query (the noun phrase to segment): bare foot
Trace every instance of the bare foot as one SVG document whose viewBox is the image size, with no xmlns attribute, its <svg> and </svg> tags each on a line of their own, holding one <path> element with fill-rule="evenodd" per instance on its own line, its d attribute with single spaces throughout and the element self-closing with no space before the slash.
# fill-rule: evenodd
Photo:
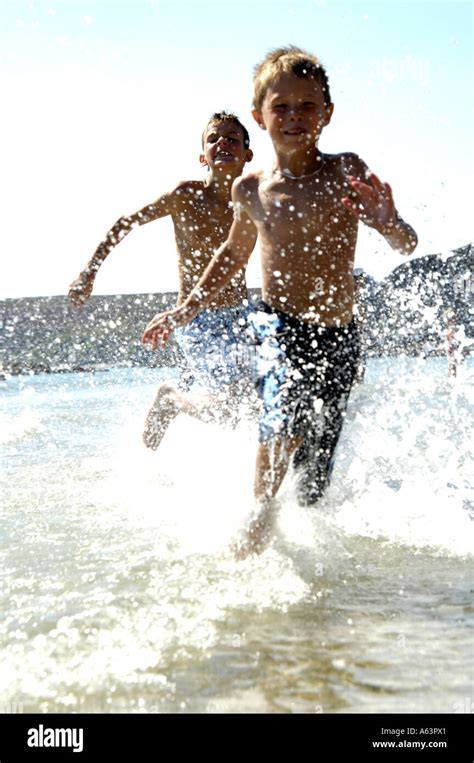
<svg viewBox="0 0 474 763">
<path fill-rule="evenodd" d="M 251 555 L 260 554 L 270 542 L 272 538 L 272 531 L 274 523 L 274 505 L 271 504 L 264 507 L 258 515 L 248 523 L 244 531 L 243 535 L 231 544 L 231 550 L 238 561 L 244 560 Z"/>
<path fill-rule="evenodd" d="M 143 435 L 143 441 L 146 446 L 153 450 L 157 449 L 172 420 L 179 413 L 179 408 L 173 398 L 175 391 L 171 385 L 164 383 L 159 387 L 154 401 L 146 417 Z"/>
</svg>

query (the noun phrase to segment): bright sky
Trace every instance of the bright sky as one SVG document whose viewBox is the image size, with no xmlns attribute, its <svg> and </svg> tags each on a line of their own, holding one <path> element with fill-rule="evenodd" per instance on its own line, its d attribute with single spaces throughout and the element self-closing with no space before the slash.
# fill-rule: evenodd
<svg viewBox="0 0 474 763">
<path fill-rule="evenodd" d="M 322 151 L 355 151 L 393 187 L 399 212 L 418 230 L 420 241 L 417 255 L 449 250 L 472 241 L 473 134 L 473 3 L 438 0 L 385 2 L 314 0 L 195 0 L 0 0 L 0 82 L 2 95 L 0 200 L 2 213 L 0 250 L 2 254 L 1 293 L 3 297 L 64 294 L 116 218 L 136 211 L 180 180 L 204 176 L 198 161 L 201 133 L 209 113 L 225 108 L 235 111 L 248 126 L 255 157 L 249 169 L 270 166 L 271 141 L 251 122 L 252 70 L 270 48 L 292 43 L 318 54 L 328 69 L 335 112 L 319 143 Z M 161 220 L 133 231 L 104 264 L 96 281 L 95 294 L 174 290 L 177 285 L 176 261 L 170 220 Z M 381 238 L 364 228 L 359 239 L 356 263 L 380 278 L 402 261 Z M 250 286 L 259 284 L 258 254 L 252 257 L 249 273 Z"/>
</svg>

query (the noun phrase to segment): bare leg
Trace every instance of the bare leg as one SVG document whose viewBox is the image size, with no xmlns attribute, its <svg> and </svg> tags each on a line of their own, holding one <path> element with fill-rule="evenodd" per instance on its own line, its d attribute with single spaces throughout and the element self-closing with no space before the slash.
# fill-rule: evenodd
<svg viewBox="0 0 474 763">
<path fill-rule="evenodd" d="M 144 444 L 152 450 L 157 449 L 172 420 L 180 413 L 184 413 L 201 420 L 209 420 L 214 418 L 210 397 L 204 397 L 198 400 L 193 400 L 175 389 L 172 385 L 165 383 L 159 387 L 154 401 L 146 417 L 143 435 Z"/>
<path fill-rule="evenodd" d="M 256 508 L 247 522 L 242 533 L 231 545 L 231 550 L 238 561 L 243 560 L 253 554 L 258 554 L 262 552 L 271 539 L 271 533 L 274 523 L 276 512 L 276 504 L 274 500 L 269 499 L 264 502 L 256 504 Z"/>
<path fill-rule="evenodd" d="M 277 508 L 275 498 L 286 474 L 291 456 L 294 451 L 301 443 L 301 438 L 275 440 L 268 443 L 259 443 L 257 451 L 254 491 L 257 507 L 256 511 L 246 526 L 243 538 L 236 542 L 233 547 L 237 559 L 243 559 L 252 554 L 261 552 L 269 540 Z"/>
<path fill-rule="evenodd" d="M 254 482 L 254 492 L 256 500 L 263 503 L 274 498 L 280 487 L 287 472 L 290 458 L 295 449 L 301 444 L 303 438 L 289 438 L 287 439 L 276 439 L 272 441 L 259 444 L 257 449 L 256 468 Z"/>
<path fill-rule="evenodd" d="M 153 403 L 146 417 L 143 435 L 144 444 L 152 450 L 157 450 L 171 421 L 181 412 L 203 421 L 218 421 L 235 425 L 239 423 L 239 404 L 248 390 L 241 383 L 237 382 L 223 388 L 225 393 L 218 396 L 210 395 L 190 396 L 178 390 L 170 384 L 164 383 L 160 385 Z"/>
</svg>

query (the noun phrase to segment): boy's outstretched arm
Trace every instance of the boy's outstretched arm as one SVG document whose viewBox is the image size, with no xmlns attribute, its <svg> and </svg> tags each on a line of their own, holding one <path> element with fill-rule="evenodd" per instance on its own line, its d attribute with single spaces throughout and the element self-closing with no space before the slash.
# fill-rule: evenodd
<svg viewBox="0 0 474 763">
<path fill-rule="evenodd" d="M 133 228 L 171 214 L 174 210 L 177 202 L 176 191 L 162 195 L 154 202 L 128 217 L 121 217 L 108 232 L 105 238 L 99 245 L 91 258 L 76 280 L 71 283 L 68 294 L 69 301 L 77 307 L 85 303 L 91 295 L 95 278 L 99 269 L 112 250 Z"/>
<path fill-rule="evenodd" d="M 251 219 L 246 213 L 241 197 L 245 195 L 239 186 L 247 180 L 243 178 L 235 182 L 232 191 L 232 196 L 235 209 L 234 220 L 227 239 L 216 251 L 214 256 L 198 283 L 180 306 L 172 310 L 159 313 L 153 317 L 146 327 L 141 339 L 142 344 L 149 345 L 151 350 L 155 350 L 157 346 L 164 347 L 171 332 L 174 328 L 186 325 L 214 299 L 222 289 L 228 285 L 234 275 L 246 265 L 254 248 L 257 237 L 257 230 Z"/>
<path fill-rule="evenodd" d="M 351 174 L 347 175 L 350 185 L 357 195 L 357 199 L 346 197 L 342 199 L 342 204 L 360 220 L 383 235 L 392 248 L 396 249 L 405 254 L 410 255 L 415 249 L 418 242 L 417 234 L 411 226 L 403 220 L 396 209 L 391 188 L 389 184 L 380 180 L 373 172 L 367 171 L 361 175 L 365 175 L 366 181 L 359 180 L 361 173 L 358 172 L 359 178 Z M 359 159 L 360 166 L 365 168 L 365 164 Z"/>
</svg>

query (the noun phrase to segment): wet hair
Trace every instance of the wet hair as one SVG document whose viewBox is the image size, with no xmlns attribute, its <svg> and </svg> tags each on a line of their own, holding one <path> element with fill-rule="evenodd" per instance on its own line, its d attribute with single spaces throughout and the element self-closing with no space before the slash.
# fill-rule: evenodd
<svg viewBox="0 0 474 763">
<path fill-rule="evenodd" d="M 320 85 L 322 89 L 326 106 L 331 105 L 328 76 L 324 67 L 317 57 L 295 46 L 289 46 L 271 50 L 254 69 L 254 89 L 253 104 L 255 109 L 260 112 L 268 88 L 273 79 L 281 73 L 291 73 L 300 78 L 315 79 Z"/>
<path fill-rule="evenodd" d="M 240 128 L 243 134 L 244 144 L 245 148 L 249 148 L 250 144 L 250 137 L 247 130 L 238 117 L 234 114 L 223 110 L 223 111 L 214 113 L 208 120 L 202 135 L 202 145 L 204 148 L 204 141 L 207 130 L 210 124 L 217 123 L 233 123 Z"/>
</svg>

